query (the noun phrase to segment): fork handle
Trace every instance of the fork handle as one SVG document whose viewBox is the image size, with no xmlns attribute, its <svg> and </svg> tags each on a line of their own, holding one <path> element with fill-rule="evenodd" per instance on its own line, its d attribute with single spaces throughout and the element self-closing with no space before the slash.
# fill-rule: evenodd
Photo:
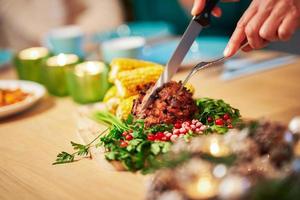
<svg viewBox="0 0 300 200">
<path fill-rule="evenodd" d="M 219 1 L 220 0 L 206 0 L 206 4 L 202 12 L 198 15 L 193 18 L 193 20 L 198 22 L 198 23 L 204 27 L 208 26 L 210 23 L 211 13 L 213 9 Z"/>
</svg>

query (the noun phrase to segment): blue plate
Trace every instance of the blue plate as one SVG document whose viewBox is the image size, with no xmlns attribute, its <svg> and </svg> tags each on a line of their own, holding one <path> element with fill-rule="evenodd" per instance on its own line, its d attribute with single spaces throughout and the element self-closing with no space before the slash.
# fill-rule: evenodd
<svg viewBox="0 0 300 200">
<path fill-rule="evenodd" d="M 121 25 L 115 29 L 110 31 L 97 33 L 92 38 L 93 42 L 97 42 L 99 43 L 108 40 L 120 37 L 136 36 L 140 36 L 145 38 L 147 39 L 151 38 L 164 37 L 169 36 L 174 34 L 174 27 L 170 24 L 166 22 L 161 21 L 159 22 L 155 22 L 147 21 L 149 22 L 142 21 L 144 22 L 134 22 L 126 24 Z"/>
<path fill-rule="evenodd" d="M 223 51 L 226 46 L 229 39 L 228 37 L 214 37 L 201 37 L 197 38 L 183 61 L 183 65 L 189 65 L 194 64 L 200 61 L 210 60 L 221 57 L 223 55 Z M 139 57 L 141 59 L 159 63 L 166 64 L 173 53 L 179 42 L 180 38 L 169 41 L 163 42 L 149 46 L 146 46 L 142 51 Z"/>
<path fill-rule="evenodd" d="M 0 49 L 0 68 L 4 67 L 11 62 L 13 55 L 12 51 L 11 51 L 7 49 Z"/>
</svg>

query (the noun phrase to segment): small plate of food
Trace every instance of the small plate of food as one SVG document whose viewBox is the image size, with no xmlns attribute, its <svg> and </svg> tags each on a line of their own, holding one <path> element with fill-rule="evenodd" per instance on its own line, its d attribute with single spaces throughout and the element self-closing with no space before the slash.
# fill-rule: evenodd
<svg viewBox="0 0 300 200">
<path fill-rule="evenodd" d="M 41 85 L 37 83 L 29 81 L 11 80 L 0 80 L 0 118 L 4 117 L 21 112 L 29 108 L 35 104 L 36 103 L 45 95 L 46 90 L 45 90 L 44 86 Z"/>
</svg>

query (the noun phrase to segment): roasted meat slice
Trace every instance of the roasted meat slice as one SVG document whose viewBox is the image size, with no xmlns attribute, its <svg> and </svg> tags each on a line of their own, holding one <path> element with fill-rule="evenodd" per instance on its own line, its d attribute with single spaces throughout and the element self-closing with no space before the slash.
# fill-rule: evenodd
<svg viewBox="0 0 300 200">
<path fill-rule="evenodd" d="M 142 106 L 141 104 L 147 92 L 150 92 L 151 88 L 146 92 L 141 92 L 138 99 L 136 99 L 133 106 L 132 113 L 136 118 L 141 118 L 145 120 L 145 125 L 148 127 L 152 125 L 161 124 L 161 123 L 172 124 L 176 123 L 178 121 L 184 121 L 192 119 L 192 118 L 198 110 L 195 102 L 192 97 L 192 93 L 181 85 L 183 84 L 172 81 L 165 84 L 160 88 L 159 87 L 152 102 L 148 105 L 146 109 L 142 110 Z"/>
</svg>

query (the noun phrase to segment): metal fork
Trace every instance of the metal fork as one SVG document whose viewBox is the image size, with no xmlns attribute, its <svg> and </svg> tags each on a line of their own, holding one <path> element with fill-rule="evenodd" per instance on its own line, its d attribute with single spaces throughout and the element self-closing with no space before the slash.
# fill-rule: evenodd
<svg viewBox="0 0 300 200">
<path fill-rule="evenodd" d="M 182 83 L 182 86 L 184 86 L 192 76 L 200 70 L 216 64 L 226 59 L 224 56 L 222 57 L 214 60 L 207 62 L 209 61 L 205 61 L 201 62 L 194 66 Z M 241 46 L 238 51 L 239 51 L 248 45 L 248 42 L 247 42 Z"/>
</svg>

